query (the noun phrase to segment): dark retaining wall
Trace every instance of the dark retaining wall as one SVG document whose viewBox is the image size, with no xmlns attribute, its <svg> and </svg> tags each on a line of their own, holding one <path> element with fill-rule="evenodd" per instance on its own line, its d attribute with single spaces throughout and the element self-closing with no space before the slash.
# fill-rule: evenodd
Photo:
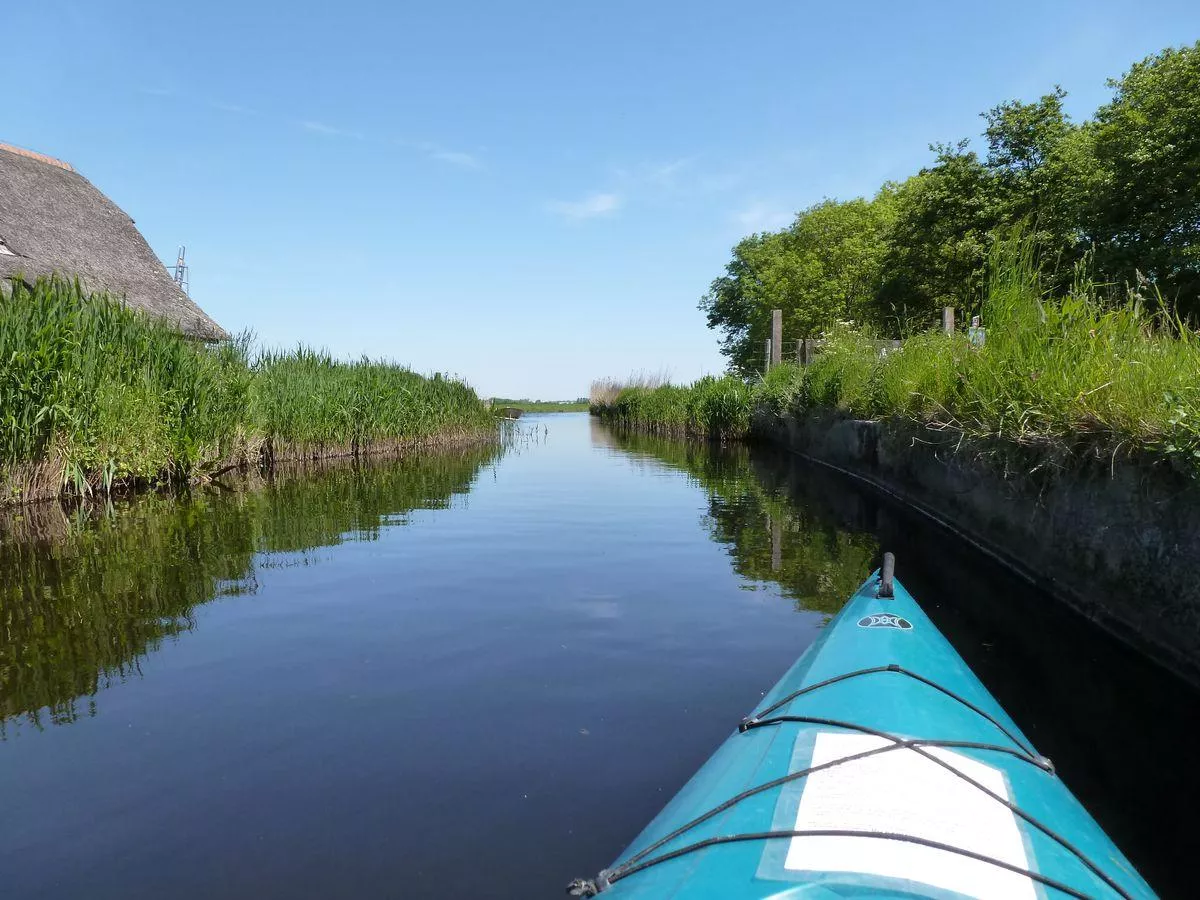
<svg viewBox="0 0 1200 900">
<path fill-rule="evenodd" d="M 781 445 L 812 460 L 838 468 L 938 520 L 1123 639 L 1200 686 L 1200 484 L 1160 461 L 1071 454 L 1069 463 L 1005 443 L 967 442 L 959 432 L 929 429 L 910 422 L 850 420 L 826 415 L 796 420 L 759 414 L 752 425 L 754 437 Z"/>
</svg>

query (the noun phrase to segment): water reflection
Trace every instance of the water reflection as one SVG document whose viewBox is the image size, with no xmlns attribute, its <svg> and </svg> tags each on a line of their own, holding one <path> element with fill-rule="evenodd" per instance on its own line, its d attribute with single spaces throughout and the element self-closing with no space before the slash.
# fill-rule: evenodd
<svg viewBox="0 0 1200 900">
<path fill-rule="evenodd" d="M 872 568 L 880 548 L 872 531 L 839 527 L 828 506 L 833 497 L 800 496 L 787 468 L 778 465 L 770 455 L 754 454 L 741 445 L 723 447 L 705 443 L 680 442 L 635 433 L 617 432 L 593 421 L 592 439 L 595 446 L 610 447 L 631 456 L 636 465 L 659 465 L 682 471 L 708 494 L 708 530 L 713 540 L 727 547 L 735 571 L 750 582 L 772 583 L 800 609 L 835 614 Z"/>
<path fill-rule="evenodd" d="M 644 465 L 668 465 L 686 472 L 708 491 L 712 536 L 727 545 L 737 571 L 749 578 L 775 582 L 802 607 L 834 612 L 875 563 L 882 548 L 897 552 L 899 575 L 933 621 L 1042 752 L 1054 760 L 1061 777 L 1156 889 L 1164 896 L 1191 896 L 1194 877 L 1179 862 L 1188 858 L 1188 829 L 1146 827 L 1148 823 L 1183 822 L 1200 801 L 1200 779 L 1188 765 L 1164 765 L 1130 771 L 1130 761 L 1150 759 L 1190 730 L 1200 713 L 1200 694 L 1042 592 L 913 512 L 859 489 L 852 482 L 792 456 L 765 448 L 725 449 L 655 440 L 635 435 L 601 434 L 594 428 L 593 439 L 644 456 Z"/>
<path fill-rule="evenodd" d="M 494 469 L 499 449 L 281 474 L 273 482 L 174 498 L 150 497 L 87 517 L 40 505 L 0 521 L 0 710 L 12 739 L 0 743 L 0 866 L 7 895 L 26 897 L 394 896 L 399 883 L 406 898 L 554 896 L 566 880 L 609 862 L 687 779 L 806 646 L 886 549 L 897 551 L 902 579 L 976 672 L 1160 892 L 1187 896 L 1190 830 L 1146 826 L 1185 821 L 1200 800 L 1200 782 L 1184 754 L 1160 758 L 1200 714 L 1194 695 L 937 529 L 792 456 L 616 435 L 582 415 L 524 419 Z M 1163 762 L 1131 772 L 1131 759 Z"/>
<path fill-rule="evenodd" d="M 495 460 L 501 450 L 492 446 L 415 457 L 404 461 L 339 462 L 277 472 L 271 479 L 194 492 L 186 496 L 149 496 L 127 504 L 70 512 L 53 503 L 5 513 L 0 522 L 0 739 L 18 716 L 38 728 L 96 714 L 96 693 L 109 684 L 140 672 L 141 658 L 194 627 L 197 607 L 216 598 L 255 594 L 259 569 L 311 563 L 313 550 L 346 542 L 376 540 L 384 527 L 404 524 L 412 510 L 445 508 L 466 494 L 482 468 Z"/>
</svg>

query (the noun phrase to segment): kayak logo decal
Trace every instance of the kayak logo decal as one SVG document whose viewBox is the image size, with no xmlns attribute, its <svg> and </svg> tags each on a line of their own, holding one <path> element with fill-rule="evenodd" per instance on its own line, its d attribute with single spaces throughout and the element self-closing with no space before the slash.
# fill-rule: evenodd
<svg viewBox="0 0 1200 900">
<path fill-rule="evenodd" d="M 857 623 L 859 627 L 868 628 L 889 628 L 903 630 L 910 630 L 914 627 L 909 621 L 900 616 L 892 614 L 872 614 L 862 617 Z"/>
</svg>

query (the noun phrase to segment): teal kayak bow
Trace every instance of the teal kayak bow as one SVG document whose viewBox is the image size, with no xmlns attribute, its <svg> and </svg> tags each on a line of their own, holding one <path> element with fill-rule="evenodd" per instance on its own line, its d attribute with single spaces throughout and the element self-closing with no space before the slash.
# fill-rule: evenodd
<svg viewBox="0 0 1200 900">
<path fill-rule="evenodd" d="M 893 575 L 894 559 L 886 553 L 883 567 L 868 579 L 760 704 L 608 870 L 568 886 L 575 896 L 603 895 L 618 900 L 681 898 L 1055 898 L 1144 898 L 1154 893 L 1027 739 Z"/>
</svg>

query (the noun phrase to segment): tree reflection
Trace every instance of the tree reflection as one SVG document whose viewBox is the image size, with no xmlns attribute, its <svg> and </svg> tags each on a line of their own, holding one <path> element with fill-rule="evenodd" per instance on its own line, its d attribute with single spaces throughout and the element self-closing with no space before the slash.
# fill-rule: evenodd
<svg viewBox="0 0 1200 900">
<path fill-rule="evenodd" d="M 712 539 L 727 546 L 735 571 L 750 581 L 775 583 L 800 609 L 835 614 L 871 571 L 880 548 L 873 534 L 855 524 L 869 511 L 837 508 L 838 498 L 825 495 L 807 467 L 800 469 L 776 454 L 755 455 L 744 445 L 721 446 L 713 443 L 674 440 L 610 429 L 596 422 L 593 426 L 593 443 L 615 447 L 631 455 L 635 465 L 663 465 L 685 472 L 709 494 L 708 525 Z"/>
</svg>

